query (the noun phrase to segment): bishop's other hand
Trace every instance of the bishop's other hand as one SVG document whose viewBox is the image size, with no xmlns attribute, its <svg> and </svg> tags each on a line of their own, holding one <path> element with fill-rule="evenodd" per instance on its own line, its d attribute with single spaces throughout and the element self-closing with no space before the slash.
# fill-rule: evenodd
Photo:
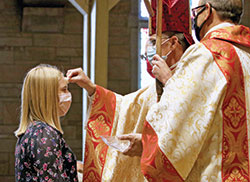
<svg viewBox="0 0 250 182">
<path fill-rule="evenodd" d="M 152 73 L 154 74 L 155 78 L 157 78 L 164 86 L 168 80 L 172 77 L 172 73 L 171 70 L 165 61 L 166 60 L 163 60 L 160 56 L 156 54 L 153 58 L 154 60 L 152 62 L 153 66 Z"/>
</svg>

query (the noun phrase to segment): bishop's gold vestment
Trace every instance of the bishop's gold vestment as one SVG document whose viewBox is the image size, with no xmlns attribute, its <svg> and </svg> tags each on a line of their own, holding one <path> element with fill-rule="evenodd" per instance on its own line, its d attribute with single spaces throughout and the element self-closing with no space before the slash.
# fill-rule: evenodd
<svg viewBox="0 0 250 182">
<path fill-rule="evenodd" d="M 145 180 L 159 182 L 163 181 L 170 182 L 186 181 L 191 182 L 214 182 L 249 181 L 249 157 L 250 117 L 249 113 L 250 103 L 250 30 L 243 26 L 225 26 L 212 31 L 199 43 L 192 46 L 185 52 L 178 65 L 174 74 L 165 85 L 163 94 L 159 103 L 156 102 L 155 86 L 151 86 L 125 96 L 121 96 L 98 86 L 92 104 L 89 119 L 87 125 L 87 137 L 83 181 L 141 182 Z M 143 153 L 142 158 L 125 156 L 104 144 L 100 139 L 100 135 L 118 135 L 130 133 L 143 133 Z"/>
<path fill-rule="evenodd" d="M 201 42 L 190 47 L 184 54 L 179 63 L 175 73 L 165 86 L 163 94 L 160 102 L 154 105 L 150 109 L 145 122 L 143 133 L 143 152 L 141 164 L 142 171 L 149 181 L 169 181 L 177 182 L 181 181 L 196 182 L 229 182 L 233 181 L 242 182 L 249 181 L 249 136 L 250 117 L 249 113 L 250 95 L 250 29 L 243 26 L 229 25 L 225 23 L 214 28 L 219 28 L 209 32 Z"/>
</svg>

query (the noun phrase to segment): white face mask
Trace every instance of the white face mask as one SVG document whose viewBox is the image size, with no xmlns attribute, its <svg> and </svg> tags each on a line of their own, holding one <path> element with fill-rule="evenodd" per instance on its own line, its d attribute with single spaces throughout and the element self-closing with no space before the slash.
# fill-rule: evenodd
<svg viewBox="0 0 250 182">
<path fill-rule="evenodd" d="M 72 96 L 70 92 L 66 93 L 64 93 L 59 95 L 59 115 L 61 116 L 65 116 L 69 109 L 71 105 L 72 100 Z"/>
<path fill-rule="evenodd" d="M 148 60 L 152 66 L 152 64 L 153 58 L 156 53 L 156 46 L 151 46 L 150 48 L 150 45 L 147 49 L 147 56 Z M 163 59 L 166 61 L 168 57 L 172 52 L 172 50 L 170 51 L 164 56 L 162 56 L 162 60 Z"/>
<path fill-rule="evenodd" d="M 152 65 L 153 58 L 156 53 L 156 45 L 151 45 L 147 47 L 147 57 L 150 64 Z M 166 61 L 169 55 L 171 54 L 172 50 L 170 51 L 164 56 L 162 56 L 162 60 L 163 59 Z M 169 42 L 169 39 L 168 39 L 164 41 L 161 45 L 165 44 L 168 40 Z"/>
</svg>

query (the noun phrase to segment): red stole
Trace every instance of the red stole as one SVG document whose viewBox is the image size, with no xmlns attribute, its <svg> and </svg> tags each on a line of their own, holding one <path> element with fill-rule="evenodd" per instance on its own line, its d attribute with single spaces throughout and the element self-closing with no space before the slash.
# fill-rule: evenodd
<svg viewBox="0 0 250 182">
<path fill-rule="evenodd" d="M 101 135 L 106 135 L 110 136 L 112 130 L 116 104 L 116 98 L 114 93 L 105 89 L 101 87 L 97 86 L 95 97 L 93 101 L 91 111 L 87 125 L 87 130 L 85 150 L 84 163 L 83 177 L 83 181 L 90 182 L 102 182 L 102 174 L 106 158 L 108 147 L 100 138 Z"/>
<path fill-rule="evenodd" d="M 222 168 L 221 170 L 223 182 L 240 181 L 249 181 L 249 162 L 248 139 L 247 119 L 246 112 L 246 102 L 245 93 L 244 76 L 240 60 L 232 43 L 236 43 L 243 46 L 250 47 L 250 30 L 243 26 L 233 26 L 217 30 L 210 33 L 201 41 L 210 51 L 213 55 L 215 61 L 227 80 L 227 88 L 225 97 L 223 101 L 222 109 L 223 119 L 222 160 Z"/>
</svg>

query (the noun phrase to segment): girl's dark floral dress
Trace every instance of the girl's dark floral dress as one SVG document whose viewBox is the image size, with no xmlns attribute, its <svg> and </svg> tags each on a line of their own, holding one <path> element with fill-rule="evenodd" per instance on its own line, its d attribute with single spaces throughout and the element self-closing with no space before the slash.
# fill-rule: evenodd
<svg viewBox="0 0 250 182">
<path fill-rule="evenodd" d="M 49 182 L 73 182 L 78 181 L 77 176 L 76 163 L 76 159 L 72 151 L 66 143 L 62 136 L 60 132 L 54 128 L 43 122 L 36 121 L 30 125 L 24 134 L 19 137 L 16 145 L 15 158 L 15 173 L 16 181 L 20 182 L 24 181 L 26 182 L 30 181 Z"/>
</svg>

